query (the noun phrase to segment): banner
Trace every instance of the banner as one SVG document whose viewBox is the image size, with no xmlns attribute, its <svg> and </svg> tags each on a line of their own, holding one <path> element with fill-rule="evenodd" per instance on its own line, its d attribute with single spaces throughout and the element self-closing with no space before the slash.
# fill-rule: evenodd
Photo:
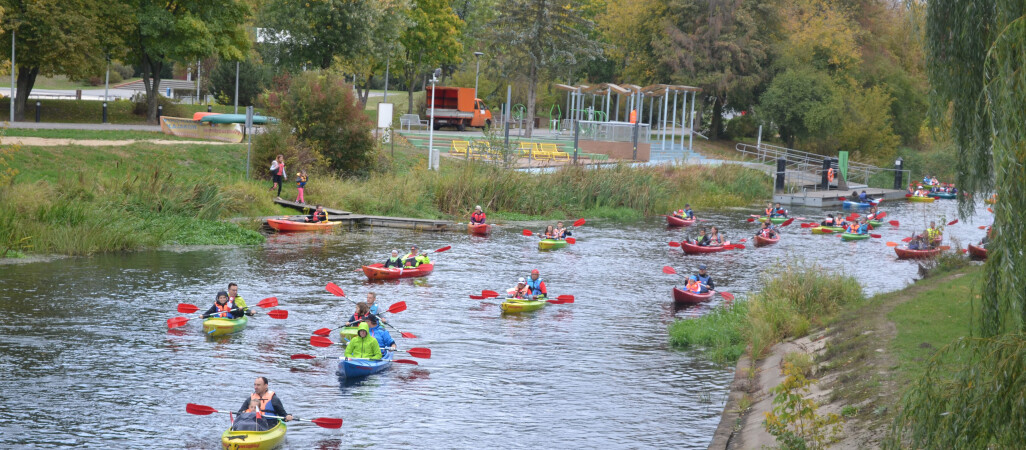
<svg viewBox="0 0 1026 450">
<path fill-rule="evenodd" d="M 843 180 L 847 180 L 848 162 L 848 151 L 840 151 L 839 154 L 839 164 L 838 162 L 839 170 Z"/>
<path fill-rule="evenodd" d="M 187 118 L 161 117 L 161 128 L 164 133 L 176 136 L 211 140 L 234 143 L 242 143 L 244 135 L 242 124 L 207 124 Z"/>
</svg>

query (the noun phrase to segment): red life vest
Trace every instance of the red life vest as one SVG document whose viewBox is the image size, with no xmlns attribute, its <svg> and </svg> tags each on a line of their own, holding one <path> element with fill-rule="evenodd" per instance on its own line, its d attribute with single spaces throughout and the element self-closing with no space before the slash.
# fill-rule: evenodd
<svg viewBox="0 0 1026 450">
<path fill-rule="evenodd" d="M 278 175 L 284 175 L 284 165 L 283 163 L 279 163 L 278 166 Z"/>
<path fill-rule="evenodd" d="M 264 413 L 267 409 L 267 405 L 275 395 L 273 391 L 269 390 L 262 396 L 258 396 L 255 392 L 251 394 L 251 399 L 250 406 L 245 412 L 255 412 L 257 418 L 263 418 Z M 259 401 L 259 410 L 253 411 L 252 404 L 253 401 Z"/>
<path fill-rule="evenodd" d="M 475 223 L 484 223 L 484 222 L 486 218 L 486 214 L 482 212 L 477 212 L 475 211 L 472 215 L 472 221 Z"/>
<path fill-rule="evenodd" d="M 687 290 L 695 293 L 699 293 L 701 290 L 701 286 L 699 282 L 694 280 L 689 280 L 686 287 Z"/>
</svg>

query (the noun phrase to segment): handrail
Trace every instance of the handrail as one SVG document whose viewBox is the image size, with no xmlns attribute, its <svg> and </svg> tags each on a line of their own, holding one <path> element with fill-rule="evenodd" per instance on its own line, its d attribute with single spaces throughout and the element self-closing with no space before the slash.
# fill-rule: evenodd
<svg viewBox="0 0 1026 450">
<path fill-rule="evenodd" d="M 823 155 L 766 144 L 752 145 L 738 142 L 735 149 L 745 155 L 750 156 L 761 163 L 774 162 L 779 159 L 785 159 L 785 178 L 799 178 L 798 173 L 804 174 L 800 183 L 792 183 L 811 187 L 814 191 L 821 189 L 821 180 L 824 173 L 823 162 L 833 158 Z M 877 167 L 869 164 L 848 161 L 848 182 L 862 184 L 868 186 L 873 175 L 883 172 L 892 172 L 896 170 Z M 910 174 L 910 170 L 901 170 L 902 178 Z M 831 168 L 837 168 L 837 164 L 831 163 Z"/>
</svg>

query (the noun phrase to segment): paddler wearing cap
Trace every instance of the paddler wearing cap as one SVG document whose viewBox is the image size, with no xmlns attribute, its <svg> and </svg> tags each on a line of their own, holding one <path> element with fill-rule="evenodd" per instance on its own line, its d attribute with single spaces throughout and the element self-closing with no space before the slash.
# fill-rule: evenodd
<svg viewBox="0 0 1026 450">
<path fill-rule="evenodd" d="M 542 298 L 547 297 L 547 290 L 544 281 L 540 277 L 539 269 L 533 269 L 527 281 L 527 287 L 531 290 L 530 294 L 532 298 Z"/>
<path fill-rule="evenodd" d="M 471 215 L 470 222 L 472 224 L 481 224 L 485 223 L 486 215 L 483 211 L 481 205 L 476 205 L 474 211 Z"/>
<path fill-rule="evenodd" d="M 700 292 L 703 293 L 716 289 L 711 275 L 706 272 L 707 266 L 703 264 L 698 266 L 698 274 L 695 275 L 696 280 L 701 284 L 701 288 Z"/>
<path fill-rule="evenodd" d="M 417 245 L 412 245 L 409 253 L 405 255 L 403 259 L 405 267 L 417 267 L 422 264 L 430 264 L 430 259 L 424 254 L 419 254 Z"/>
<path fill-rule="evenodd" d="M 403 268 L 403 258 L 399 258 L 399 253 L 397 249 L 392 249 L 390 258 L 386 260 L 383 267 L 386 268 Z"/>
<path fill-rule="evenodd" d="M 531 296 L 531 289 L 527 285 L 525 277 L 520 277 L 516 286 L 508 291 L 512 298 L 519 299 L 529 299 Z"/>
</svg>

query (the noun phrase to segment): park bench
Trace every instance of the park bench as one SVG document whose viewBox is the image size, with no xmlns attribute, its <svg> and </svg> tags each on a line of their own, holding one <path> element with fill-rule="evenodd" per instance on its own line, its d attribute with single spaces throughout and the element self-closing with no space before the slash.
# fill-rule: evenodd
<svg viewBox="0 0 1026 450">
<path fill-rule="evenodd" d="M 470 145 L 470 141 L 463 141 L 455 140 L 451 142 L 449 153 L 450 155 L 457 156 L 469 157 Z"/>
<path fill-rule="evenodd" d="M 421 120 L 417 114 L 403 114 L 400 118 L 400 131 L 405 127 L 407 131 L 411 131 L 413 126 L 422 127 L 426 130 L 429 125 L 428 120 Z"/>
</svg>

